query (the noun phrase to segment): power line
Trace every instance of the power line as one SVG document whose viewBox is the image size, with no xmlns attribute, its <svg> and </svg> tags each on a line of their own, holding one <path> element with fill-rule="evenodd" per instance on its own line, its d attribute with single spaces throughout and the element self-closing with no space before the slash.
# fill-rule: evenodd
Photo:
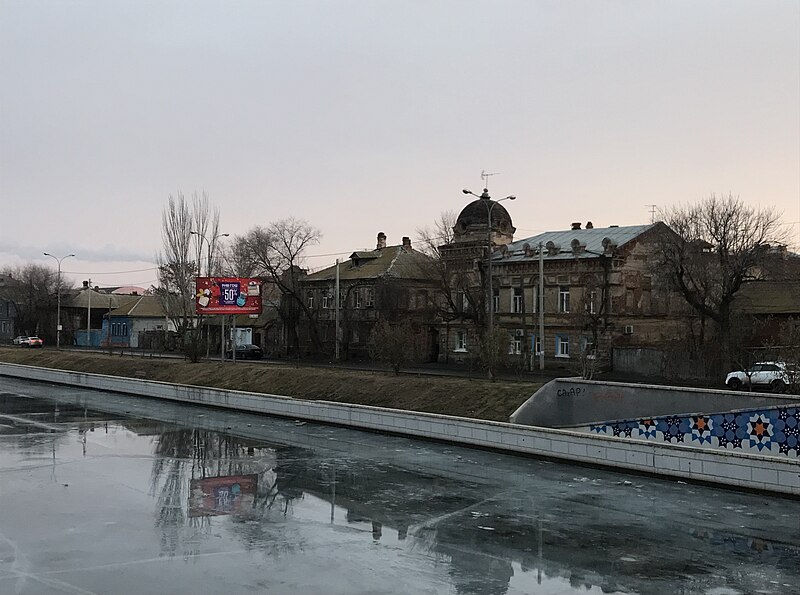
<svg viewBox="0 0 800 595">
<path fill-rule="evenodd" d="M 100 275 L 123 274 L 141 272 L 149 271 L 154 270 L 158 270 L 158 267 L 150 267 L 150 268 L 127 270 L 122 271 L 102 272 L 98 272 L 94 271 L 88 272 L 66 271 L 62 271 L 62 274 L 87 275 Z"/>
</svg>

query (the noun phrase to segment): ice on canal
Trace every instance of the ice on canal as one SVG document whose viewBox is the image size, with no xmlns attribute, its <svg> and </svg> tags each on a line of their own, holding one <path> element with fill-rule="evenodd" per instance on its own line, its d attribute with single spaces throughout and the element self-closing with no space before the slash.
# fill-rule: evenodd
<svg viewBox="0 0 800 595">
<path fill-rule="evenodd" d="M 0 378 L 0 593 L 31 594 L 299 593 L 306 594 L 561 594 L 584 593 L 696 594 L 800 593 L 800 501 L 685 484 L 346 429 L 160 402 L 115 394 Z"/>
</svg>

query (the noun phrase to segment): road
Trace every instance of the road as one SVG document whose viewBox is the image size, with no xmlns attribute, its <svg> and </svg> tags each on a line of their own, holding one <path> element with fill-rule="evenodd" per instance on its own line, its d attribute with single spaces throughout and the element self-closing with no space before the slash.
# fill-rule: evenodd
<svg viewBox="0 0 800 595">
<path fill-rule="evenodd" d="M 686 594 L 787 593 L 800 591 L 800 502 L 548 462 L 371 433 L 0 377 L 0 593 L 39 594 L 167 593 L 440 594 L 607 593 Z"/>
</svg>

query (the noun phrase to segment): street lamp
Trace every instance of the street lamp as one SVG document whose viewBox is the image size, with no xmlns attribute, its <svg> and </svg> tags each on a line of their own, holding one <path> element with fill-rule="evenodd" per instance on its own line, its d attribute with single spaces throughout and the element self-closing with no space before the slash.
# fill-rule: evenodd
<svg viewBox="0 0 800 595">
<path fill-rule="evenodd" d="M 494 207 L 501 202 L 508 200 L 515 200 L 517 196 L 511 195 L 495 201 L 492 201 L 487 188 L 484 188 L 482 194 L 478 195 L 467 189 L 462 190 L 463 193 L 478 197 L 487 208 L 487 241 L 488 263 L 488 285 L 487 292 L 489 312 L 488 321 L 488 327 L 489 337 L 491 337 L 493 332 L 494 303 L 492 273 L 492 229 L 491 214 Z"/>
<path fill-rule="evenodd" d="M 190 231 L 190 234 L 200 236 L 200 249 L 202 252 L 202 245 L 204 240 L 207 244 L 208 248 L 207 275 L 211 276 L 211 251 L 212 243 L 221 237 L 229 237 L 230 234 L 224 233 L 215 235 L 209 243 L 208 239 L 202 233 L 195 231 Z M 221 346 L 220 357 L 222 362 L 224 362 L 225 356 L 225 317 L 224 313 L 221 317 Z M 235 344 L 234 347 L 233 352 L 234 362 L 235 360 Z M 198 273 L 201 273 L 199 262 L 198 264 Z"/>
<path fill-rule="evenodd" d="M 207 275 L 211 275 L 211 259 L 212 243 L 216 241 L 219 237 L 229 237 L 230 234 L 226 233 L 218 234 L 213 237 L 211 241 L 208 241 L 204 234 L 196 231 L 190 231 L 190 234 L 200 236 L 200 248 L 202 251 L 202 244 L 204 240 L 207 243 L 208 247 Z M 200 266 L 198 262 L 198 270 L 200 273 Z"/>
<path fill-rule="evenodd" d="M 61 320 L 60 316 L 61 302 L 61 262 L 68 257 L 75 257 L 75 254 L 69 254 L 59 258 L 44 251 L 43 255 L 54 258 L 58 264 L 57 289 L 57 349 L 60 349 Z"/>
</svg>

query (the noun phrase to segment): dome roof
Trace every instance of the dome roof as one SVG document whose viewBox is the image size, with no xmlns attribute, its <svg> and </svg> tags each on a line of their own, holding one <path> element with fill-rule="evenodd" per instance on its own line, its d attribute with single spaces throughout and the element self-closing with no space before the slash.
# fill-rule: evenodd
<svg viewBox="0 0 800 595">
<path fill-rule="evenodd" d="M 470 203 L 462 210 L 457 219 L 455 228 L 463 232 L 471 226 L 479 226 L 486 230 L 487 218 L 487 206 L 493 204 L 491 208 L 492 229 L 513 233 L 514 229 L 510 215 L 503 205 L 486 198 L 480 198 Z"/>
</svg>

